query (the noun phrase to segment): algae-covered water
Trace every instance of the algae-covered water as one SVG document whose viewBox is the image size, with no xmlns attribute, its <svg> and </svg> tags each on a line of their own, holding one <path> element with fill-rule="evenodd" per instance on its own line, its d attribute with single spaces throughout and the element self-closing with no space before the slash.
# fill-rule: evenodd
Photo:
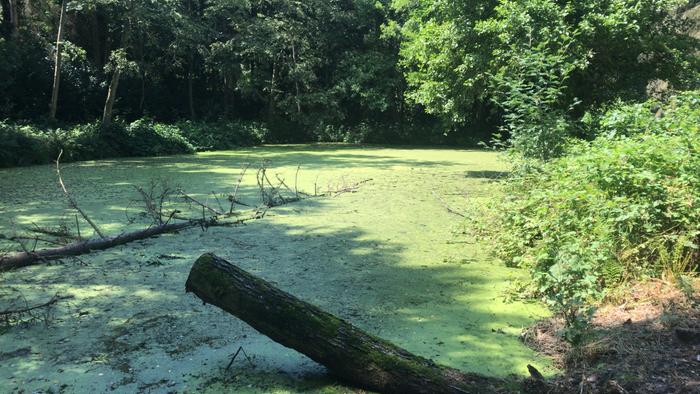
<svg viewBox="0 0 700 394">
<path fill-rule="evenodd" d="M 271 210 L 264 219 L 233 228 L 191 229 L 64 261 L 0 275 L 0 312 L 21 301 L 31 305 L 45 302 L 55 294 L 73 297 L 59 301 L 46 318 L 0 330 L 0 392 L 110 392 L 354 392 L 327 375 L 325 369 L 302 355 L 272 342 L 239 320 L 184 293 L 184 283 L 192 263 L 203 252 L 213 252 L 297 296 L 416 353 L 452 367 L 497 376 L 526 375 L 528 362 L 547 374 L 554 373 L 548 363 L 518 341 L 520 330 L 547 313 L 538 304 L 504 303 L 502 293 L 509 279 L 523 274 L 494 261 L 478 242 L 454 236 L 452 231 L 461 219 L 447 212 L 434 193 L 456 208 L 492 195 L 491 179 L 507 169 L 492 152 L 443 149 L 393 149 L 332 145 L 266 147 L 161 158 L 108 160 L 67 164 L 62 167 L 65 183 L 88 214 L 112 235 L 122 230 L 128 217 L 133 217 L 136 194 L 131 184 L 147 185 L 154 177 L 179 186 L 200 198 L 213 202 L 212 194 L 230 193 L 244 163 L 270 160 L 270 171 L 291 182 L 299 164 L 298 188 L 310 191 L 368 179 L 357 191 L 332 198 L 316 198 Z M 42 227 L 75 220 L 58 188 L 53 166 L 32 167 L 0 170 L 0 233 L 8 235 L 34 223 Z M 245 176 L 240 195 L 243 200 L 256 201 L 255 175 Z M 242 346 L 250 361 L 239 355 L 230 370 L 224 370 L 234 352 Z M 143 226 L 137 222 L 127 228 Z"/>
</svg>

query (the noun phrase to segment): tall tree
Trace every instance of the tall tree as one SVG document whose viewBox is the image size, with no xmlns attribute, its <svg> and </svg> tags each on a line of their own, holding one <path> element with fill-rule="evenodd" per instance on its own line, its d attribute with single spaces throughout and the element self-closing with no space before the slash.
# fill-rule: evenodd
<svg viewBox="0 0 700 394">
<path fill-rule="evenodd" d="M 66 11 L 66 0 L 61 0 L 60 13 L 58 25 L 55 52 L 54 73 L 52 91 L 49 114 L 49 119 L 53 121 L 56 117 L 58 99 L 60 83 L 61 71 L 62 49 L 63 28 L 64 22 L 64 18 Z"/>
</svg>

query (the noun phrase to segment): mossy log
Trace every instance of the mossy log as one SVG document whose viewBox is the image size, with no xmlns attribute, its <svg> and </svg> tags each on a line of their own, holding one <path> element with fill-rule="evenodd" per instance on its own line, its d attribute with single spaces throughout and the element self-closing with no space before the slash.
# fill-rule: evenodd
<svg viewBox="0 0 700 394">
<path fill-rule="evenodd" d="M 323 365 L 332 373 L 345 382 L 369 390 L 387 393 L 490 393 L 507 391 L 507 382 L 500 379 L 464 372 L 437 364 L 430 360 L 413 354 L 387 341 L 369 334 L 341 319 L 287 293 L 212 254 L 204 254 L 194 263 L 186 283 L 186 292 L 192 292 L 206 303 L 212 304 L 241 319 L 261 333 L 284 346 L 294 349 Z"/>
</svg>

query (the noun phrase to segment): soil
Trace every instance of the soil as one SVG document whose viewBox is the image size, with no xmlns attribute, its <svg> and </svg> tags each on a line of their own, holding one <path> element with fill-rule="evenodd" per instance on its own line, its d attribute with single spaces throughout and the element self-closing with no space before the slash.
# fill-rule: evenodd
<svg viewBox="0 0 700 394">
<path fill-rule="evenodd" d="M 623 298 L 602 306 L 595 314 L 591 330 L 581 346 L 572 347 L 562 340 L 559 334 L 563 326 L 562 320 L 551 318 L 540 321 L 523 334 L 524 342 L 539 352 L 551 357 L 564 373 L 549 382 L 549 386 L 540 391 L 555 393 L 700 393 L 700 303 L 694 294 L 699 294 L 700 284 L 695 282 L 695 292 L 684 292 L 672 283 L 655 280 L 631 286 Z"/>
</svg>

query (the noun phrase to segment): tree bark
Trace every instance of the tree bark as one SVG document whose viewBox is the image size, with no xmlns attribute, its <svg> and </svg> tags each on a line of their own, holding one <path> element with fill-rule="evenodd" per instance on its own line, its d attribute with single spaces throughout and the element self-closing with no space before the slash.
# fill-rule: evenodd
<svg viewBox="0 0 700 394">
<path fill-rule="evenodd" d="M 114 72 L 108 89 L 108 93 L 104 108 L 102 120 L 102 126 L 110 126 L 112 119 L 113 106 L 116 98 L 120 75 L 120 71 L 117 67 Z"/>
<path fill-rule="evenodd" d="M 19 31 L 19 23 L 20 25 L 19 18 L 20 20 L 19 11 L 19 6 L 17 0 L 9 0 L 10 17 L 11 27 L 11 37 L 16 37 Z"/>
<path fill-rule="evenodd" d="M 2 7 L 2 26 L 6 33 L 8 37 L 14 37 L 17 35 L 19 27 L 19 12 L 18 7 L 17 0 L 0 0 L 0 4 Z"/>
<path fill-rule="evenodd" d="M 15 253 L 4 256 L 0 256 L 0 272 L 13 270 L 33 265 L 39 264 L 45 261 L 54 260 L 71 256 L 76 256 L 89 253 L 95 250 L 102 250 L 132 242 L 137 240 L 146 239 L 161 234 L 173 232 L 187 228 L 197 226 L 203 224 L 195 221 L 158 225 L 143 230 L 117 235 L 119 236 L 92 239 L 78 242 L 57 248 L 45 249 L 37 251 L 28 251 Z"/>
<path fill-rule="evenodd" d="M 188 100 L 190 116 L 191 121 L 196 119 L 196 114 L 194 102 L 194 83 L 193 79 L 194 71 L 194 53 L 190 52 L 188 63 L 187 81 L 188 85 Z"/>
<path fill-rule="evenodd" d="M 49 120 L 56 120 L 57 104 L 60 84 L 62 47 L 63 23 L 66 7 L 66 1 L 64 0 L 61 5 L 56 45 L 55 61 L 55 65 L 53 83 L 52 92 L 49 115 Z"/>
<path fill-rule="evenodd" d="M 0 0 L 0 5 L 2 9 L 2 22 L 0 28 L 2 28 L 4 34 L 10 37 L 12 29 L 12 11 L 11 4 L 9 0 Z"/>
<path fill-rule="evenodd" d="M 487 393 L 505 391 L 507 382 L 500 379 L 462 372 L 452 368 L 435 364 L 432 360 L 417 356 L 387 341 L 367 333 L 345 321 L 297 298 L 250 274 L 212 254 L 204 254 L 194 263 L 186 283 L 186 292 L 192 292 L 206 303 L 210 303 L 239 318 L 276 342 L 296 350 L 323 365 L 340 378 L 358 387 L 388 393 Z"/>
</svg>

